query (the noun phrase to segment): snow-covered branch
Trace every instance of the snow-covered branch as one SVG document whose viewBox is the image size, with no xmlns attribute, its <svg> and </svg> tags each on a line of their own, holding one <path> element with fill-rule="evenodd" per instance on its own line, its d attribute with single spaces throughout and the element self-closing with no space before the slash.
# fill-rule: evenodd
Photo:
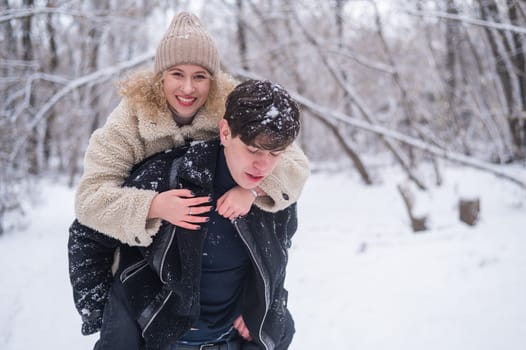
<svg viewBox="0 0 526 350">
<path fill-rule="evenodd" d="M 155 57 L 153 52 L 149 52 L 130 60 L 114 66 L 99 70 L 95 72 L 71 81 L 50 98 L 48 102 L 43 105 L 37 112 L 31 122 L 28 126 L 28 130 L 33 130 L 45 117 L 55 104 L 68 94 L 82 86 L 92 83 L 98 83 L 107 80 L 123 71 L 141 65 Z M 11 155 L 11 161 L 13 161 L 16 157 L 29 136 L 27 133 L 25 135 L 21 135 Z"/>
<path fill-rule="evenodd" d="M 55 14 L 71 16 L 71 17 L 87 19 L 94 22 L 107 22 L 111 20 L 113 22 L 117 21 L 126 22 L 135 22 L 128 18 L 106 13 L 101 14 L 87 13 L 84 12 L 61 8 L 25 8 L 0 13 L 0 23 L 6 22 L 8 21 L 30 17 L 38 15 Z"/>
<path fill-rule="evenodd" d="M 449 13 L 436 11 L 417 11 L 409 9 L 403 9 L 407 14 L 420 17 L 427 17 L 438 18 L 457 21 L 474 25 L 493 29 L 513 32 L 521 34 L 526 34 L 526 28 L 517 26 L 511 24 L 491 22 L 478 19 L 467 16 L 462 15 L 458 15 Z"/>
<path fill-rule="evenodd" d="M 389 66 L 381 62 L 377 62 L 368 57 L 363 56 L 353 52 L 341 52 L 340 50 L 332 49 L 327 52 L 332 55 L 340 56 L 345 58 L 350 59 L 367 68 L 373 70 L 391 75 L 395 74 L 394 73 L 393 69 Z"/>
<path fill-rule="evenodd" d="M 68 80 L 62 77 L 54 75 L 43 73 L 35 73 L 29 76 L 24 88 L 19 91 L 16 91 L 7 98 L 6 101 L 5 106 L 9 106 L 15 101 L 19 100 L 24 95 L 23 102 L 16 107 L 14 114 L 9 115 L 9 119 L 13 121 L 17 120 L 21 114 L 30 104 L 30 99 L 33 83 L 38 80 L 42 80 L 58 84 L 62 84 L 64 85 L 68 83 Z M 16 78 L 19 82 L 20 77 Z M 14 77 L 11 79 L 15 79 Z M 1 109 L 0 113 L 2 113 Z"/>
<path fill-rule="evenodd" d="M 432 145 L 423 141 L 384 127 L 366 122 L 341 113 L 335 112 L 308 99 L 292 91 L 290 93 L 297 102 L 306 107 L 320 114 L 332 119 L 338 120 L 347 124 L 385 137 L 390 139 L 395 140 L 420 150 L 448 160 L 460 163 L 474 168 L 492 173 L 497 176 L 512 182 L 526 190 L 526 181 L 517 178 L 505 172 L 501 167 L 458 153 Z"/>
<path fill-rule="evenodd" d="M 0 59 L 0 67 L 13 67 L 32 68 L 36 68 L 38 67 L 38 63 L 37 61 L 17 60 L 4 59 Z"/>
</svg>

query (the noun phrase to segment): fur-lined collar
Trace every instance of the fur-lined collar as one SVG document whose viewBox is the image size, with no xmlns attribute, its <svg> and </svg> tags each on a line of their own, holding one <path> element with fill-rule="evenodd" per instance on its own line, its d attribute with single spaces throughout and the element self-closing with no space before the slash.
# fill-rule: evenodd
<svg viewBox="0 0 526 350">
<path fill-rule="evenodd" d="M 205 132 L 213 132 L 217 133 L 219 116 L 209 112 L 202 108 L 199 110 L 191 124 L 180 126 L 176 124 L 168 107 L 163 111 L 155 111 L 142 104 L 138 104 L 135 108 L 138 118 L 138 129 L 140 134 L 145 140 L 150 141 L 165 137 L 179 134 L 185 139 L 190 136 L 195 134 L 195 130 L 199 130 Z"/>
</svg>

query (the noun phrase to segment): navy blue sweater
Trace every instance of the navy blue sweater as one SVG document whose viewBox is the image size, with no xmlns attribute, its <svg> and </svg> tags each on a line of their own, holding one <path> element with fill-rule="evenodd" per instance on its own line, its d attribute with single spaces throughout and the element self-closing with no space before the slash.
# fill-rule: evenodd
<svg viewBox="0 0 526 350">
<path fill-rule="evenodd" d="M 202 270 L 200 292 L 201 311 L 198 321 L 188 333 L 180 340 L 192 342 L 209 342 L 219 339 L 228 334 L 235 319 L 240 314 L 239 299 L 242 291 L 242 287 L 246 273 L 250 267 L 250 257 L 242 241 L 230 220 L 223 217 L 214 210 L 209 215 L 208 231 L 203 247 Z M 222 146 L 218 156 L 213 187 L 213 205 L 217 208 L 217 200 L 226 192 L 236 185 L 228 169 Z"/>
</svg>

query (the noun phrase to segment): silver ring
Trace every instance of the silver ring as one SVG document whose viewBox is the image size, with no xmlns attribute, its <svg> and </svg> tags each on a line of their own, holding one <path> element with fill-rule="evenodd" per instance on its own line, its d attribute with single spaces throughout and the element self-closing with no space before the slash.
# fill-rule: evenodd
<svg viewBox="0 0 526 350">
<path fill-rule="evenodd" d="M 192 215 L 192 207 L 189 207 L 188 215 Z"/>
</svg>

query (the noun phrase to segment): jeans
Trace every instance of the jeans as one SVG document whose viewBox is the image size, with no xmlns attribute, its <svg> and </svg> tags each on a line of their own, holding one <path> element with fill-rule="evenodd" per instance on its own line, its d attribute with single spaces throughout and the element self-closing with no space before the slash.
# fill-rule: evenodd
<svg viewBox="0 0 526 350">
<path fill-rule="evenodd" d="M 257 346 L 255 342 L 248 342 L 244 340 L 236 334 L 233 338 L 226 341 L 218 345 L 209 347 L 205 346 L 204 345 L 203 350 L 260 350 L 261 348 Z M 179 343 L 175 342 L 169 350 L 195 350 L 199 349 L 199 345 L 191 345 L 188 343 Z"/>
<path fill-rule="evenodd" d="M 104 310 L 102 326 L 100 333 L 100 338 L 94 346 L 94 350 L 141 350 L 144 345 L 141 335 L 141 331 L 135 320 L 131 317 L 126 306 L 120 297 L 122 294 L 122 285 L 116 280 L 112 286 L 108 300 Z"/>
</svg>

